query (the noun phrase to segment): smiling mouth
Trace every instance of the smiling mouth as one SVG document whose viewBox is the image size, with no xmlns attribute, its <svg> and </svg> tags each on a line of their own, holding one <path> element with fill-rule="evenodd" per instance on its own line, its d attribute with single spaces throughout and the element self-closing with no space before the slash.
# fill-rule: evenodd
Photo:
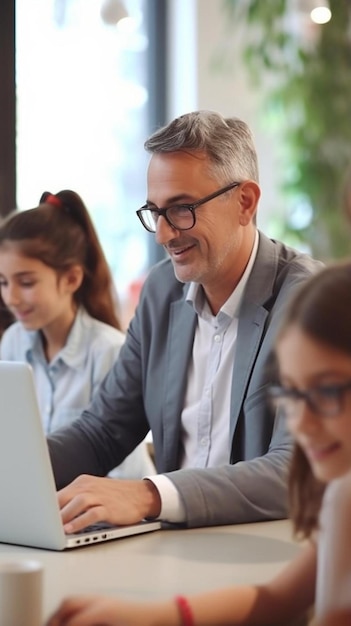
<svg viewBox="0 0 351 626">
<path fill-rule="evenodd" d="M 14 314 L 16 318 L 20 318 L 21 319 L 26 317 L 32 313 L 32 310 L 28 310 L 24 311 L 13 311 L 13 315 Z"/>
<path fill-rule="evenodd" d="M 327 458 L 332 454 L 339 449 L 340 445 L 339 443 L 334 443 L 327 446 L 320 448 L 307 448 L 306 450 L 308 457 L 315 461 L 322 461 Z"/>
<path fill-rule="evenodd" d="M 195 247 L 195 245 L 193 244 L 189 244 L 184 246 L 171 247 L 167 247 L 167 249 L 169 253 L 172 257 L 179 257 L 185 254 L 189 251 Z"/>
</svg>

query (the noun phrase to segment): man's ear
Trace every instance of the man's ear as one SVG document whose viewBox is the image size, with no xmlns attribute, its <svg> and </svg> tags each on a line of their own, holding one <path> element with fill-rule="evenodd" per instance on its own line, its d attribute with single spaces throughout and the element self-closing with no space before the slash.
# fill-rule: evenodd
<svg viewBox="0 0 351 626">
<path fill-rule="evenodd" d="M 65 284 L 69 292 L 73 294 L 78 290 L 82 283 L 84 276 L 83 266 L 76 264 L 70 267 L 65 273 Z"/>
<path fill-rule="evenodd" d="M 261 193 L 259 185 L 255 181 L 251 180 L 246 180 L 240 184 L 238 192 L 238 198 L 240 206 L 239 216 L 240 224 L 244 226 L 248 225 L 250 221 L 254 221 L 258 203 Z"/>
</svg>

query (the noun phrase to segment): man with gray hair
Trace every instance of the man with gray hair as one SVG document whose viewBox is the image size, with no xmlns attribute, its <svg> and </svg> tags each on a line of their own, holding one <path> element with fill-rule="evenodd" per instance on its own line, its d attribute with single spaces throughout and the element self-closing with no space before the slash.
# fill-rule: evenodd
<svg viewBox="0 0 351 626">
<path fill-rule="evenodd" d="M 140 300 L 119 357 L 89 407 L 74 424 L 53 434 L 48 440 L 65 530 L 71 533 L 99 520 L 120 524 L 136 523 L 145 518 L 154 518 L 191 527 L 259 521 L 286 517 L 287 507 L 287 472 L 291 451 L 291 442 L 282 417 L 274 414 L 266 399 L 266 387 L 270 380 L 267 364 L 281 314 L 294 287 L 322 267 L 321 263 L 265 236 L 256 226 L 256 213 L 260 195 L 257 158 L 251 131 L 244 122 L 236 118 L 225 119 L 213 111 L 198 111 L 183 115 L 153 134 L 144 145 L 151 155 L 147 178 L 148 196 L 145 205 L 136 212 L 141 223 L 167 251 L 169 257 L 152 268 L 142 290 Z M 151 428 L 158 474 L 139 481 L 113 480 L 103 477 L 129 454 L 147 434 Z"/>
</svg>

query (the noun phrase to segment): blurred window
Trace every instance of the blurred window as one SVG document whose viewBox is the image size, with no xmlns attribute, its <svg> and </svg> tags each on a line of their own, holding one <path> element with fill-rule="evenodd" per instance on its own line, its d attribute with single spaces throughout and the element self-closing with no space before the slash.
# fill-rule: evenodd
<svg viewBox="0 0 351 626">
<path fill-rule="evenodd" d="M 151 129 L 148 92 L 149 43 L 148 30 L 149 0 L 16 0 L 17 180 L 17 205 L 20 210 L 37 205 L 42 191 L 48 190 L 54 193 L 69 187 L 81 195 L 91 213 L 115 278 L 117 290 L 123 300 L 129 285 L 143 275 L 149 264 L 149 239 L 134 212 L 145 201 L 147 156 L 142 146 Z M 124 18 L 116 23 L 116 19 L 124 14 Z"/>
</svg>

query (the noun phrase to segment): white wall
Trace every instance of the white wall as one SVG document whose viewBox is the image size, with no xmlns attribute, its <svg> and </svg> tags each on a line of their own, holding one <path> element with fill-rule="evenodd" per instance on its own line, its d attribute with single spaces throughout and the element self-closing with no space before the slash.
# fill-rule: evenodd
<svg viewBox="0 0 351 626">
<path fill-rule="evenodd" d="M 169 70 L 169 119 L 189 110 L 198 109 L 209 109 L 216 110 L 227 116 L 234 115 L 239 117 L 249 124 L 254 133 L 259 160 L 262 195 L 258 217 L 259 226 L 266 230 L 265 225 L 268 215 L 282 207 L 278 189 L 279 171 L 279 162 L 277 152 L 278 140 L 267 127 L 267 122 L 262 116 L 262 94 L 253 89 L 242 61 L 241 54 L 242 41 L 246 34 L 240 29 L 229 29 L 225 19 L 222 0 L 170 0 L 170 16 L 168 28 L 171 64 Z M 221 70 L 213 68 L 215 59 L 223 49 L 226 66 Z"/>
</svg>

